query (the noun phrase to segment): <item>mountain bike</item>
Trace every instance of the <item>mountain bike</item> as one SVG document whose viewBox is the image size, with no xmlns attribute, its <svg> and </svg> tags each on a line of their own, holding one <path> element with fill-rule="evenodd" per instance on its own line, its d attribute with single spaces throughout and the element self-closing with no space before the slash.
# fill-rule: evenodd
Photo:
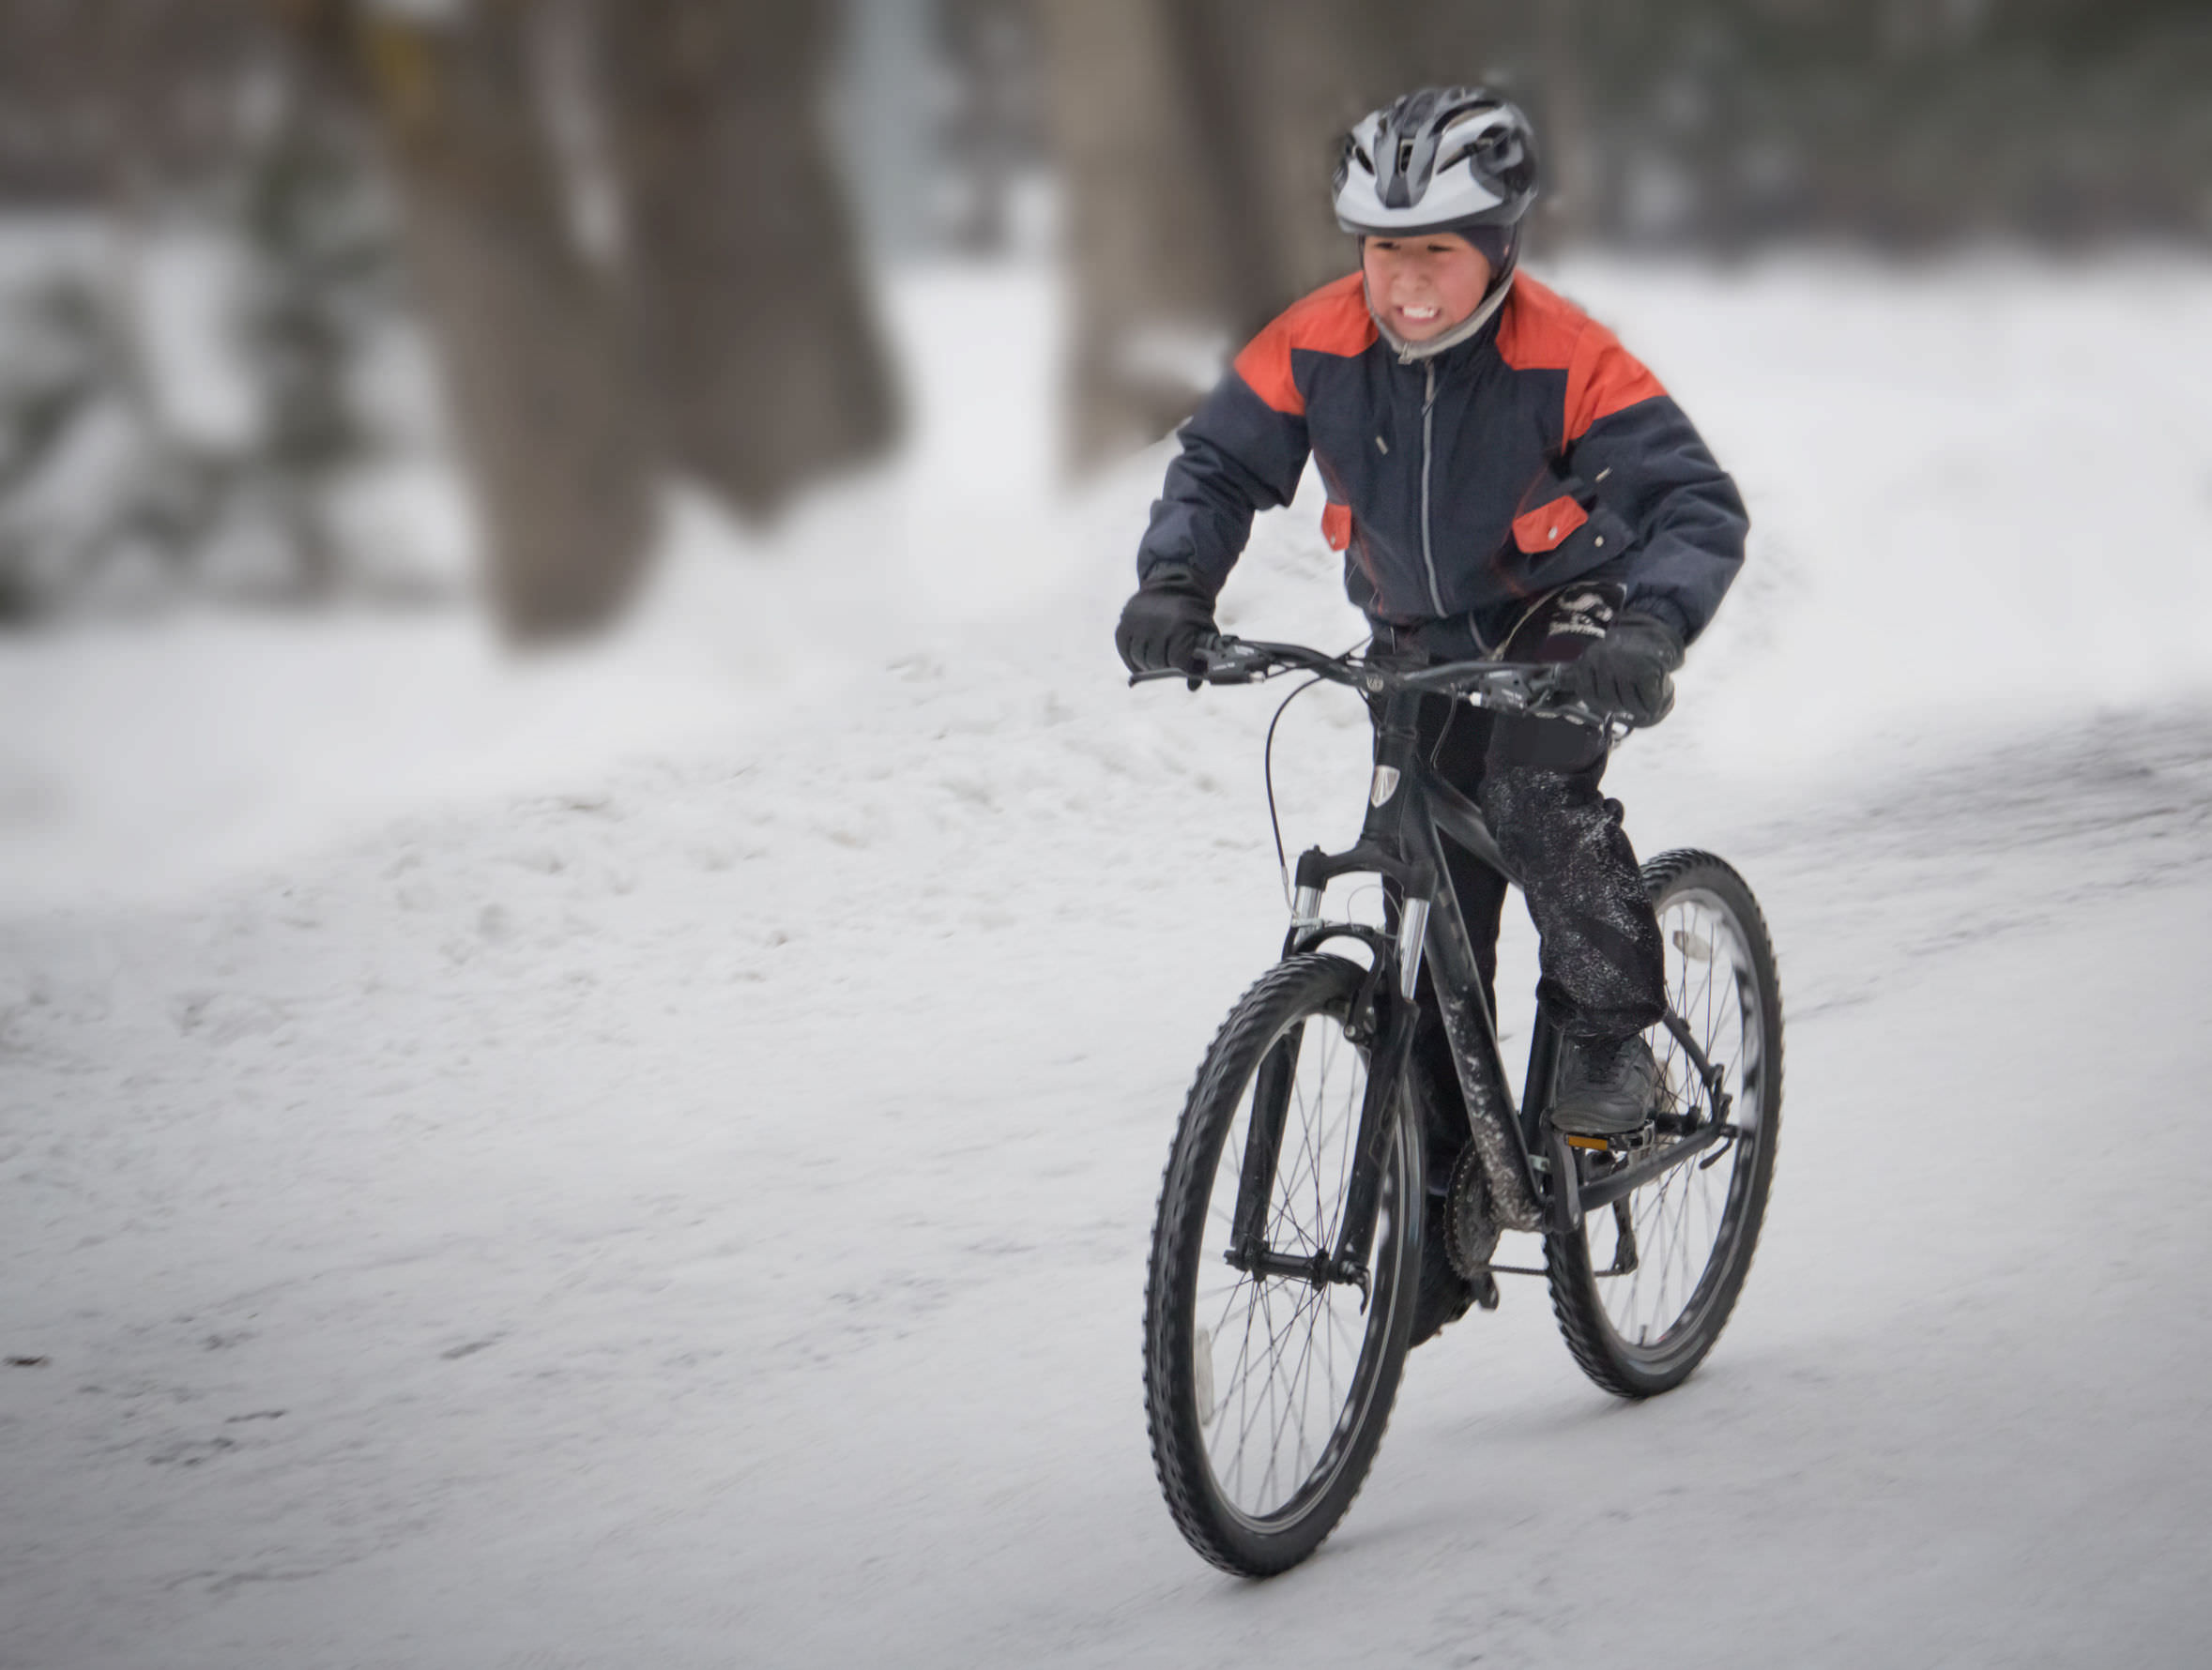
<svg viewBox="0 0 2212 1670">
<path fill-rule="evenodd" d="M 1332 656 L 1301 645 L 1220 638 L 1191 683 L 1248 684 L 1300 672 L 1361 692 L 1375 722 L 1374 769 L 1362 834 L 1347 851 L 1300 856 L 1282 960 L 1243 994 L 1209 1047 L 1182 1114 L 1163 1181 L 1151 1251 L 1144 1333 L 1146 1403 L 1155 1470 L 1175 1522 L 1198 1554 L 1232 1573 L 1273 1576 L 1310 1556 L 1346 1513 L 1373 1463 L 1416 1331 L 1499 1303 L 1499 1276 L 1543 1277 L 1569 1352 L 1599 1388 L 1632 1400 L 1679 1386 L 1716 1344 L 1747 1276 L 1771 1183 L 1780 1108 L 1783 1024 L 1774 955 L 1758 903 L 1733 868 L 1704 851 L 1670 851 L 1642 866 L 1665 943 L 1669 1013 L 1649 1034 L 1663 1082 L 1645 1127 L 1615 1139 L 1562 1135 L 1548 1119 L 1563 1040 L 1539 1004 L 1518 1106 L 1505 1084 L 1497 1015 L 1443 862 L 1448 840 L 1512 883 L 1517 878 L 1475 803 L 1429 767 L 1415 740 L 1420 704 L 1440 695 L 1501 713 L 1567 720 L 1625 735 L 1626 722 L 1575 702 L 1557 664 L 1475 662 L 1419 666 L 1381 654 Z M 1381 925 L 1323 916 L 1328 886 L 1346 876 L 1380 877 L 1386 903 Z M 1504 1229 L 1542 1234 L 1541 1268 L 1492 1262 Z"/>
</svg>

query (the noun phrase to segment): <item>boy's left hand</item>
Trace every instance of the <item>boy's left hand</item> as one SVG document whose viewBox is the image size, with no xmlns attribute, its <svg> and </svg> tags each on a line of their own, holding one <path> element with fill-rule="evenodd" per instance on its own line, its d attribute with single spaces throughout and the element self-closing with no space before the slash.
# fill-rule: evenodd
<svg viewBox="0 0 2212 1670">
<path fill-rule="evenodd" d="M 1640 725 L 1655 724 L 1669 714 L 1673 704 L 1672 672 L 1682 667 L 1685 650 L 1682 637 L 1672 626 L 1655 615 L 1630 609 L 1619 612 L 1600 637 L 1569 665 L 1568 681 L 1574 695 L 1591 708 L 1622 716 Z"/>
</svg>

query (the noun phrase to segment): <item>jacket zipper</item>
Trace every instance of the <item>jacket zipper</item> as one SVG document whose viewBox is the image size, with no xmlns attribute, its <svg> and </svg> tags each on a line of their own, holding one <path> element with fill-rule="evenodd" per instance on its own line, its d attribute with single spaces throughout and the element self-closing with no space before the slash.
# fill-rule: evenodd
<svg viewBox="0 0 2212 1670">
<path fill-rule="evenodd" d="M 1430 509 L 1430 481 L 1433 452 L 1433 408 L 1436 396 L 1435 365 L 1431 359 L 1425 364 L 1426 387 L 1423 413 L 1423 433 L 1424 451 L 1421 482 L 1421 528 L 1423 555 L 1431 603 L 1437 618 L 1442 619 L 1445 615 L 1433 557 Z"/>
</svg>

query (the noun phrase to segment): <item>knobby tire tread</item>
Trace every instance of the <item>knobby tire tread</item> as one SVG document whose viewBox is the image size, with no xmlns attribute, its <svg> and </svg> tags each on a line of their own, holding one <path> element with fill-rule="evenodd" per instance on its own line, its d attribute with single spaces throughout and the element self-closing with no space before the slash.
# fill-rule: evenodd
<svg viewBox="0 0 2212 1670">
<path fill-rule="evenodd" d="M 1717 855 L 1696 849 L 1673 849 L 1641 866 L 1641 878 L 1655 905 L 1677 882 L 1709 868 L 1740 892 L 1749 910 L 1743 926 L 1757 936 L 1751 949 L 1755 962 L 1763 957 L 1762 976 L 1773 1009 L 1771 1038 L 1765 1040 L 1767 1085 L 1762 1109 L 1761 1152 L 1756 1163 L 1763 1171 L 1750 1242 L 1729 1275 L 1721 1301 L 1701 1327 L 1701 1342 L 1688 1363 L 1658 1384 L 1636 1377 L 1610 1347 L 1603 1306 L 1589 1274 L 1586 1242 L 1551 1233 L 1545 1237 L 1547 1281 L 1555 1319 L 1570 1354 L 1593 1383 L 1612 1395 L 1635 1402 L 1671 1389 L 1691 1374 L 1726 1327 L 1753 1265 L 1766 1208 L 1771 1200 L 1783 1078 L 1783 1044 L 1780 992 L 1771 934 L 1754 893 L 1737 872 Z"/>
<path fill-rule="evenodd" d="M 1337 1497 L 1328 1510 L 1264 1553 L 1239 1545 L 1216 1520 L 1202 1442 L 1187 1446 L 1178 1438 L 1182 1412 L 1195 1404 L 1194 1369 L 1185 1356 L 1167 1348 L 1168 1284 L 1197 1252 L 1192 1242 L 1203 1240 L 1207 1188 L 1246 1076 L 1256 1072 L 1267 1044 L 1292 1016 L 1328 1013 L 1327 988 L 1341 986 L 1347 997 L 1356 993 L 1367 971 L 1346 959 L 1314 951 L 1289 958 L 1265 973 L 1240 997 L 1210 1043 L 1188 1093 L 1159 1192 L 1146 1292 L 1143 1348 L 1148 1431 L 1156 1477 L 1176 1526 L 1198 1553 L 1223 1571 L 1252 1578 L 1274 1576 L 1302 1561 L 1324 1541 L 1357 1498 L 1389 1420 L 1407 1349 L 1414 1294 L 1399 1295 L 1400 1322 L 1377 1397 Z M 1412 1207 L 1400 1206 L 1412 1243 L 1408 1278 L 1417 1287 L 1419 1275 L 1420 1192 L 1416 1160 Z M 1198 1124 L 1211 1117 L 1224 1128 L 1213 1141 Z M 1214 1112 L 1224 1095 L 1230 1099 L 1225 1111 Z"/>
</svg>

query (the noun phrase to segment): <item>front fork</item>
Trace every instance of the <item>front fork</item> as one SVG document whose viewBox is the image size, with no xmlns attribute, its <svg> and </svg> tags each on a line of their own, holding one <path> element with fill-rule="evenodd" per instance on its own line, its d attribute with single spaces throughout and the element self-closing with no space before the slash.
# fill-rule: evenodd
<svg viewBox="0 0 2212 1670">
<path fill-rule="evenodd" d="M 1252 1116 L 1233 1215 L 1228 1263 L 1248 1273 L 1308 1280 L 1316 1286 L 1350 1282 L 1370 1295 L 1369 1264 L 1390 1144 L 1396 1140 L 1400 1082 L 1409 1066 L 1418 1010 L 1412 999 L 1369 982 L 1359 994 L 1346 1031 L 1355 1044 L 1365 1039 L 1369 1063 L 1343 1213 L 1334 1245 L 1301 1257 L 1267 1244 L 1267 1208 L 1274 1192 L 1304 1023 L 1291 1029 L 1273 1046 L 1256 1076 Z M 1399 1210 L 1418 1209 L 1418 1201 L 1400 1201 Z"/>
<path fill-rule="evenodd" d="M 1352 1172 L 1335 1253 L 1336 1269 L 1346 1278 L 1358 1271 L 1364 1293 L 1381 1198 L 1381 1181 L 1400 1115 L 1399 1085 L 1410 1061 L 1418 1010 L 1410 995 L 1390 1003 L 1381 1036 L 1372 1051 Z M 1396 1205 L 1399 1211 L 1419 1211 L 1423 1204 L 1417 1199 L 1401 1199 Z"/>
<path fill-rule="evenodd" d="M 1377 760 L 1362 837 L 1353 849 L 1332 859 L 1313 852 L 1301 858 L 1286 956 L 1317 945 L 1321 896 L 1331 876 L 1363 869 L 1375 871 L 1397 885 L 1396 936 L 1380 933 L 1360 931 L 1377 960 L 1347 1019 L 1347 1037 L 1368 1051 L 1368 1070 L 1345 1207 L 1334 1247 L 1300 1259 L 1266 1245 L 1266 1210 L 1274 1191 L 1304 1023 L 1276 1041 L 1260 1066 L 1254 1086 L 1254 1107 L 1233 1216 L 1229 1263 L 1249 1272 L 1305 1278 L 1317 1284 L 1351 1281 L 1369 1292 L 1367 1269 L 1381 1202 L 1381 1179 L 1397 1116 L 1398 1087 L 1409 1064 L 1418 1014 L 1417 991 L 1435 876 L 1401 858 L 1400 829 L 1411 795 L 1400 790 L 1412 776 L 1416 704 L 1411 695 L 1389 696 L 1378 726 Z M 1400 1210 L 1420 1209 L 1417 1202 L 1400 1202 Z"/>
</svg>

